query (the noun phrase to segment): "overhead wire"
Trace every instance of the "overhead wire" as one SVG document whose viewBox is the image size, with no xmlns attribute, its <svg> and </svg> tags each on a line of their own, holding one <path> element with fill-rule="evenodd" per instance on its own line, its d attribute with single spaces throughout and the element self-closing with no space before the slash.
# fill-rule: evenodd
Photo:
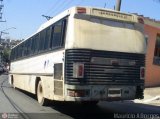
<svg viewBox="0 0 160 119">
<path fill-rule="evenodd" d="M 80 5 L 85 1 L 83 0 L 81 0 L 77 5 L 79 6 Z"/>
<path fill-rule="evenodd" d="M 49 16 L 53 16 L 65 9 L 67 9 L 67 6 L 69 8 L 73 2 L 75 2 L 74 0 L 56 0 L 54 4 L 49 8 L 45 14 L 45 15 Z M 75 5 L 81 5 L 84 1 L 85 0 L 80 0 L 77 4 L 75 3 Z"/>
<path fill-rule="evenodd" d="M 60 12 L 71 5 L 71 2 L 72 4 L 74 0 L 68 0 L 68 2 L 65 2 L 61 7 L 60 6 L 58 10 L 55 10 L 57 11 L 53 14 L 56 14 Z"/>
<path fill-rule="evenodd" d="M 59 0 L 55 0 L 57 1 L 45 12 L 46 16 L 51 10 L 55 8 L 55 7 L 58 3 Z"/>
<path fill-rule="evenodd" d="M 61 6 L 65 3 L 66 0 L 59 0 L 59 1 L 54 8 L 49 11 L 51 12 L 48 12 L 48 15 L 54 12 Z"/>
</svg>

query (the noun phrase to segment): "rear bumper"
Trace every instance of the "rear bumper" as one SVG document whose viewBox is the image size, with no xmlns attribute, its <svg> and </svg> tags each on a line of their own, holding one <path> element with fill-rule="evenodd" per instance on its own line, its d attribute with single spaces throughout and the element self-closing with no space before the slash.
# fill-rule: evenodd
<svg viewBox="0 0 160 119">
<path fill-rule="evenodd" d="M 127 100 L 142 99 L 143 97 L 143 86 L 125 86 L 111 85 L 113 86 L 107 85 L 95 85 L 83 86 L 79 86 L 67 85 L 65 89 L 65 97 L 64 95 L 65 101 L 118 101 Z M 78 91 L 81 91 L 79 95 L 78 92 Z M 72 94 L 70 92 L 71 90 Z"/>
</svg>

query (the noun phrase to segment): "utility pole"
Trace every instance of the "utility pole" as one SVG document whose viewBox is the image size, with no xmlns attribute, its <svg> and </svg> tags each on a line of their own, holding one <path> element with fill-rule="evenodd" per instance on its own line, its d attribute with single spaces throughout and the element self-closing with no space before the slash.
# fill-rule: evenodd
<svg viewBox="0 0 160 119">
<path fill-rule="evenodd" d="M 17 29 L 15 27 L 12 27 L 8 28 L 4 30 L 0 31 L 0 44 L 2 40 L 2 35 L 5 34 L 9 34 L 9 33 L 5 31 L 12 29 Z"/>
<path fill-rule="evenodd" d="M 5 6 L 2 4 L 2 0 L 0 0 L 0 19 L 2 19 L 2 8 Z"/>
<path fill-rule="evenodd" d="M 5 34 L 10 34 L 7 32 L 1 31 L 0 34 L 0 43 L 2 43 L 2 35 Z"/>
<path fill-rule="evenodd" d="M 2 12 L 3 6 L 4 8 L 3 1 L 4 0 L 0 0 L 0 22 L 5 22 L 7 21 L 3 21 L 2 19 L 2 15 L 3 13 Z"/>
<path fill-rule="evenodd" d="M 122 0 L 117 0 L 116 5 L 116 9 L 114 10 L 119 11 L 120 11 L 121 7 L 121 4 Z"/>
</svg>

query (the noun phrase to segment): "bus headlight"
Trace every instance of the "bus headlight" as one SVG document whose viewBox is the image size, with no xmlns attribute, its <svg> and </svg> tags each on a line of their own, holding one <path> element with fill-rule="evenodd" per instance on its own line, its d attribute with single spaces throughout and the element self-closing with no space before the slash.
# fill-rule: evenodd
<svg viewBox="0 0 160 119">
<path fill-rule="evenodd" d="M 145 77 L 145 67 L 140 67 L 140 79 L 144 79 Z"/>
<path fill-rule="evenodd" d="M 84 76 L 84 64 L 82 63 L 73 63 L 73 77 L 76 78 L 83 78 Z"/>
</svg>

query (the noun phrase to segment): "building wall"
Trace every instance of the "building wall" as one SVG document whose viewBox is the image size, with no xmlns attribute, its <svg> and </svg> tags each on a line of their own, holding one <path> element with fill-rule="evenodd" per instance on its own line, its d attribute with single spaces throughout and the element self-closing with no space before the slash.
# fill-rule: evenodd
<svg viewBox="0 0 160 119">
<path fill-rule="evenodd" d="M 160 86 L 160 66 L 158 65 L 154 65 L 153 63 L 154 51 L 155 49 L 156 39 L 158 32 L 160 35 L 160 28 L 149 25 L 146 24 L 145 27 L 145 33 L 148 37 L 148 44 L 146 58 L 146 70 L 145 75 L 146 73 L 145 78 L 145 86 L 148 87 Z"/>
</svg>

